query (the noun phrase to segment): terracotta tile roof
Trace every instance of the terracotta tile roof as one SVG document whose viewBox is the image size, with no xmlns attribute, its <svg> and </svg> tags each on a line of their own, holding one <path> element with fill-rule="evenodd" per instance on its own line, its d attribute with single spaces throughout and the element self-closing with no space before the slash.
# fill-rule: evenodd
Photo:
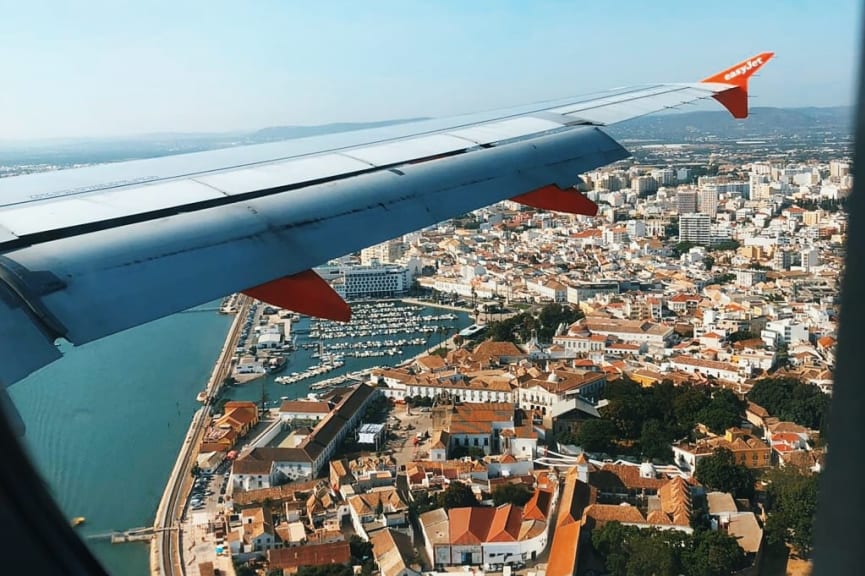
<svg viewBox="0 0 865 576">
<path fill-rule="evenodd" d="M 666 483 L 667 479 L 649 478 L 640 477 L 640 468 L 636 466 L 613 464 L 604 464 L 601 469 L 590 474 L 589 483 L 600 490 L 607 492 L 619 492 L 627 490 L 658 490 Z"/>
<path fill-rule="evenodd" d="M 600 526 L 608 522 L 615 521 L 623 523 L 635 523 L 642 524 L 646 523 L 646 519 L 636 506 L 626 505 L 600 504 L 595 503 L 587 507 L 585 511 L 585 517 L 593 520 Z"/>
<path fill-rule="evenodd" d="M 557 527 L 553 539 L 546 572 L 547 576 L 572 576 L 576 574 L 577 562 L 579 547 L 581 526 L 580 522 L 571 522 L 564 525 Z"/>
<path fill-rule="evenodd" d="M 447 365 L 445 361 L 441 356 L 437 355 L 428 355 L 420 357 L 415 362 L 420 365 L 424 368 L 431 371 L 439 369 L 444 367 Z"/>
<path fill-rule="evenodd" d="M 402 501 L 396 488 L 388 488 L 375 490 L 349 497 L 348 504 L 360 515 L 374 514 L 380 503 L 384 512 L 400 511 L 405 510 L 409 507 Z"/>
<path fill-rule="evenodd" d="M 448 511 L 450 530 L 450 544 L 478 545 L 483 543 L 495 512 L 493 508 L 470 507 L 472 508 L 453 508 Z"/>
<path fill-rule="evenodd" d="M 792 422 L 784 421 L 780 421 L 768 426 L 772 434 L 787 432 L 798 434 L 808 434 L 808 429 Z"/>
<path fill-rule="evenodd" d="M 373 547 L 373 554 L 382 576 L 398 576 L 404 573 L 407 567 L 406 559 L 413 553 L 411 540 L 408 535 L 388 529 L 384 529 L 376 532 L 370 536 L 369 540 Z"/>
<path fill-rule="evenodd" d="M 649 524 L 656 525 L 673 525 L 673 521 L 667 514 L 660 510 L 654 510 L 648 514 L 646 520 Z"/>
<path fill-rule="evenodd" d="M 281 412 L 320 414 L 327 414 L 332 410 L 328 402 L 304 400 L 286 400 L 281 403 L 279 410 Z"/>
<path fill-rule="evenodd" d="M 522 509 L 511 504 L 508 504 L 497 507 L 484 542 L 516 542 L 519 536 L 523 518 Z"/>
<path fill-rule="evenodd" d="M 552 500 L 553 492 L 550 490 L 540 488 L 536 489 L 531 498 L 526 504 L 523 510 L 523 515 L 524 519 L 529 519 L 542 521 L 546 522 L 548 517 L 550 506 Z"/>
<path fill-rule="evenodd" d="M 687 526 L 690 524 L 691 507 L 691 493 L 689 484 L 680 476 L 676 476 L 658 490 L 658 494 L 661 505 L 661 510 L 672 518 L 672 523 L 676 525 Z"/>
<path fill-rule="evenodd" d="M 271 549 L 267 551 L 267 557 L 270 569 L 295 569 L 302 566 L 318 566 L 330 564 L 348 564 L 351 559 L 349 542 L 343 541 L 325 544 L 311 544 L 294 547 L 278 549 Z"/>
<path fill-rule="evenodd" d="M 753 402 L 748 401 L 746 410 L 751 413 L 760 418 L 765 418 L 769 416 L 769 412 L 761 406 Z"/>
</svg>

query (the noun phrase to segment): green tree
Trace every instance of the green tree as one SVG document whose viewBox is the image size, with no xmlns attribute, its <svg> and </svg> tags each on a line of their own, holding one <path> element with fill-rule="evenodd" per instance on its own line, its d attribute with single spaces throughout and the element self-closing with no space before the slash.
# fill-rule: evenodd
<svg viewBox="0 0 865 576">
<path fill-rule="evenodd" d="M 576 440 L 581 448 L 585 451 L 590 452 L 610 452 L 615 443 L 618 432 L 617 426 L 610 420 L 603 418 L 602 419 L 588 420 L 581 425 L 576 435 Z"/>
<path fill-rule="evenodd" d="M 653 419 L 645 422 L 643 426 L 640 441 L 640 448 L 643 458 L 656 459 L 666 461 L 672 461 L 673 455 L 671 445 L 658 420 Z"/>
<path fill-rule="evenodd" d="M 214 406 L 214 414 L 224 414 L 225 406 L 229 399 L 227 398 L 220 398 Z"/>
<path fill-rule="evenodd" d="M 371 543 L 362 539 L 359 535 L 353 534 L 349 540 L 351 558 L 353 564 L 360 564 L 373 557 L 373 548 Z"/>
<path fill-rule="evenodd" d="M 708 247 L 709 251 L 726 251 L 735 250 L 740 247 L 740 243 L 736 240 L 724 240 L 717 243 Z"/>
<path fill-rule="evenodd" d="M 714 432 L 721 435 L 727 428 L 740 426 L 744 412 L 745 404 L 735 393 L 727 389 L 719 389 L 714 392 L 709 403 L 698 415 L 698 420 Z"/>
<path fill-rule="evenodd" d="M 727 341 L 731 343 L 757 338 L 759 336 L 749 331 L 737 331 L 727 336 Z"/>
<path fill-rule="evenodd" d="M 715 258 L 709 255 L 708 255 L 703 258 L 703 264 L 706 270 L 711 270 L 714 266 L 715 262 Z"/>
<path fill-rule="evenodd" d="M 524 506 L 532 497 L 532 490 L 523 484 L 501 484 L 492 490 L 492 497 L 496 506 L 509 503 L 519 506 Z"/>
<path fill-rule="evenodd" d="M 760 379 L 748 394 L 748 398 L 766 409 L 773 416 L 786 420 L 814 429 L 818 429 L 825 432 L 830 402 L 830 398 L 815 385 L 803 382 L 795 378 L 785 377 Z"/>
<path fill-rule="evenodd" d="M 609 401 L 608 405 L 602 409 L 602 416 L 606 419 L 613 421 L 618 429 L 620 437 L 624 439 L 638 439 L 642 429 L 642 423 L 648 418 L 647 409 L 651 408 L 651 403 L 646 402 L 645 393 L 639 384 L 628 379 L 621 379 L 607 384 L 604 393 L 605 398 Z"/>
<path fill-rule="evenodd" d="M 710 576 L 731 574 L 746 567 L 748 563 L 746 556 L 734 537 L 722 532 L 710 530 L 698 530 L 693 534 L 691 548 L 684 554 L 683 563 L 689 576 Z"/>
<path fill-rule="evenodd" d="M 554 303 L 544 306 L 536 316 L 529 312 L 523 312 L 506 319 L 489 323 L 487 327 L 487 336 L 496 341 L 526 342 L 531 338 L 533 331 L 541 342 L 550 342 L 560 324 L 569 325 L 583 317 L 582 312 L 570 305 Z"/>
<path fill-rule="evenodd" d="M 617 522 L 610 522 L 592 531 L 592 545 L 604 561 L 607 572 L 615 576 L 630 576 L 680 574 L 687 576 L 710 576 L 730 574 L 747 566 L 747 559 L 734 538 L 721 532 L 704 530 L 698 530 L 689 535 L 675 530 L 642 529 L 632 526 L 624 526 Z"/>
<path fill-rule="evenodd" d="M 694 242 L 688 241 L 681 241 L 676 244 L 672 249 L 673 255 L 677 258 L 686 253 L 693 247 L 697 246 Z"/>
<path fill-rule="evenodd" d="M 478 502 L 471 488 L 467 485 L 461 482 L 450 482 L 448 488 L 438 494 L 438 506 L 446 509 L 477 506 Z"/>
<path fill-rule="evenodd" d="M 766 505 L 768 512 L 768 519 L 765 526 L 767 537 L 770 542 L 786 542 L 794 547 L 797 555 L 806 558 L 810 556 L 813 550 L 813 523 L 817 505 L 818 476 L 805 474 L 790 465 L 784 468 L 770 470 L 765 477 L 768 484 Z"/>
<path fill-rule="evenodd" d="M 705 390 L 689 385 L 679 387 L 680 392 L 672 401 L 673 412 L 677 428 L 680 433 L 676 436 L 681 436 L 692 430 L 698 420 L 698 416 L 702 410 L 708 406 L 711 400 Z"/>
<path fill-rule="evenodd" d="M 710 455 L 702 458 L 697 462 L 696 476 L 697 480 L 711 490 L 716 490 L 733 494 L 737 498 L 752 498 L 754 494 L 754 486 L 755 478 L 753 472 L 746 467 L 736 463 L 734 454 L 726 448 L 720 448 Z"/>
</svg>

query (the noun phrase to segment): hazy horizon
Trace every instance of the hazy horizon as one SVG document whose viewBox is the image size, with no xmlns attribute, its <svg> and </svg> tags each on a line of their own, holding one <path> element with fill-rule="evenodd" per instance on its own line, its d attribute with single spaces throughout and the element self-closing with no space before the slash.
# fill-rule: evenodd
<svg viewBox="0 0 865 576">
<path fill-rule="evenodd" d="M 447 2 L 388 1 L 362 5 L 341 1 L 304 5 L 270 2 L 252 5 L 213 1 L 132 3 L 100 1 L 80 5 L 51 0 L 35 5 L 2 1 L 4 18 L 0 22 L 0 51 L 16 56 L 4 61 L 4 89 L 0 94 L 0 123 L 4 140 L 39 140 L 49 138 L 97 138 L 156 133 L 243 132 L 271 126 L 363 122 L 397 118 L 443 116 L 511 106 L 635 84 L 697 81 L 761 51 L 774 51 L 777 55 L 752 83 L 752 105 L 787 107 L 850 105 L 853 100 L 860 4 L 845 0 L 826 6 L 814 0 L 802 0 L 779 7 L 734 0 L 723 7 L 673 0 L 660 11 L 655 5 L 624 1 L 614 6 L 544 0 L 528 5 L 511 1 Z"/>
</svg>

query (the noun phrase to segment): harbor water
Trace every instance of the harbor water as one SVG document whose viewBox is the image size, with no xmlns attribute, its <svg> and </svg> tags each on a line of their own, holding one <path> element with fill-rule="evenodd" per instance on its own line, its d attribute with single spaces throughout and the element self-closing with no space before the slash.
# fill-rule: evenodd
<svg viewBox="0 0 865 576">
<path fill-rule="evenodd" d="M 147 544 L 113 544 L 99 540 L 87 540 L 87 535 L 150 525 L 193 414 L 199 405 L 194 399 L 211 374 L 233 317 L 217 315 L 214 303 L 194 311 L 178 314 L 78 348 L 64 347 L 65 357 L 9 389 L 27 427 L 25 445 L 66 517 L 84 516 L 88 520 L 77 529 L 111 574 L 122 576 L 145 576 L 149 574 Z M 314 348 L 300 348 L 291 354 L 285 371 L 225 391 L 228 398 L 261 400 L 262 388 L 275 406 L 281 397 L 303 397 L 317 381 L 377 365 L 392 365 L 437 343 L 439 335 L 407 334 L 387 338 L 426 338 L 427 346 L 402 346 L 403 355 L 367 358 L 346 357 L 344 366 L 327 374 L 288 385 L 277 384 L 274 377 L 299 372 L 318 363 Z M 308 341 L 309 318 L 304 318 L 293 325 L 299 346 Z M 471 324 L 467 314 L 461 313 L 451 324 L 455 330 Z M 425 315 L 441 314 L 442 310 L 424 308 L 417 311 Z"/>
</svg>

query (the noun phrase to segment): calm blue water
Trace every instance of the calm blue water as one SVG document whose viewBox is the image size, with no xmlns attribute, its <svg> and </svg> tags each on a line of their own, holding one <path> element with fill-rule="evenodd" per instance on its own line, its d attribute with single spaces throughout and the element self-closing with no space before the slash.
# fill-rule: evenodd
<svg viewBox="0 0 865 576">
<path fill-rule="evenodd" d="M 66 516 L 86 516 L 88 522 L 80 528 L 83 535 L 150 524 L 191 418 L 198 405 L 194 397 L 209 377 L 232 319 L 213 312 L 186 312 L 68 351 L 63 359 L 11 387 L 10 392 L 27 426 L 25 443 Z M 144 576 L 148 575 L 148 547 L 144 544 L 113 545 L 103 541 L 87 542 L 113 575 Z"/>
<path fill-rule="evenodd" d="M 194 397 L 202 389 L 212 370 L 232 319 L 212 311 L 181 313 L 78 348 L 70 348 L 63 359 L 11 387 L 10 392 L 28 428 L 25 443 L 66 516 L 87 516 L 87 523 L 79 530 L 84 535 L 151 524 L 160 498 L 193 413 L 199 406 Z M 313 382 L 374 365 L 394 364 L 421 351 L 423 347 L 406 347 L 402 357 L 346 359 L 346 366 L 329 374 L 291 385 L 275 384 L 272 376 L 229 390 L 227 397 L 260 400 L 262 385 L 271 399 L 305 396 Z M 144 544 L 112 545 L 108 542 L 91 540 L 87 542 L 112 575 L 148 576 L 148 547 Z M 290 358 L 290 364 L 282 374 L 298 372 L 318 362 L 311 358 L 312 351 L 297 350 Z M 458 329 L 471 324 L 468 315 L 462 313 L 452 325 Z M 301 331 L 308 326 L 308 318 L 294 325 Z M 424 309 L 423 314 L 441 314 L 440 310 Z M 298 343 L 305 342 L 305 335 L 298 334 Z M 434 335 L 428 345 L 438 341 Z"/>
</svg>

